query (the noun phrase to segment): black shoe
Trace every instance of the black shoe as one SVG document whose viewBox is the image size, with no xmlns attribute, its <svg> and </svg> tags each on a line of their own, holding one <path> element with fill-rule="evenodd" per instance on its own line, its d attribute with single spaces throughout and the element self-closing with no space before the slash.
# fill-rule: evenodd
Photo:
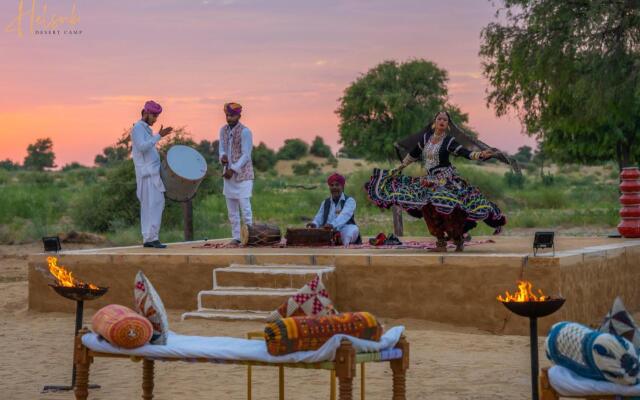
<svg viewBox="0 0 640 400">
<path fill-rule="evenodd" d="M 149 242 L 145 242 L 143 245 L 143 247 L 154 248 L 165 248 L 168 246 L 164 244 L 163 244 L 158 240 L 154 240 L 156 241 Z"/>
<path fill-rule="evenodd" d="M 402 243 L 394 234 L 390 234 L 384 242 L 385 245 L 402 245 Z"/>
</svg>

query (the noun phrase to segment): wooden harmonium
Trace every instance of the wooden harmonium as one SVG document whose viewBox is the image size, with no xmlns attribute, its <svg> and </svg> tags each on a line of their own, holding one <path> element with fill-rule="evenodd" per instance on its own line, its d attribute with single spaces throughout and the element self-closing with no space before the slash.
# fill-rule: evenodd
<svg viewBox="0 0 640 400">
<path fill-rule="evenodd" d="M 333 230 L 318 228 L 288 228 L 286 232 L 286 242 L 287 246 L 331 246 L 335 244 L 335 231 Z"/>
</svg>

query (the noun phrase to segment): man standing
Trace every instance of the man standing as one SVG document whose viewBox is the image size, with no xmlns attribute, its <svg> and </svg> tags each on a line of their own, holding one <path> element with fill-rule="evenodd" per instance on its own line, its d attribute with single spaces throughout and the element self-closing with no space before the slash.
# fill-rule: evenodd
<svg viewBox="0 0 640 400">
<path fill-rule="evenodd" d="M 348 247 L 350 243 L 361 244 L 361 239 L 358 227 L 355 222 L 354 217 L 356 206 L 355 199 L 344 194 L 344 188 L 346 181 L 344 177 L 336 173 L 328 177 L 327 182 L 329 186 L 331 196 L 323 201 L 313 221 L 306 226 L 313 228 L 321 227 L 334 230 L 339 231 L 341 241 L 344 247 Z"/>
<path fill-rule="evenodd" d="M 159 104 L 153 101 L 147 101 L 141 113 L 142 118 L 134 124 L 131 132 L 132 144 L 132 156 L 135 168 L 137 189 L 136 193 L 140 203 L 141 228 L 144 247 L 165 248 L 166 246 L 159 241 L 159 233 L 165 201 L 164 196 L 165 188 L 160 177 L 160 157 L 155 145 L 163 137 L 171 133 L 173 128 L 169 127 L 165 128 L 161 127 L 157 135 L 153 134 L 151 127 L 157 120 L 162 108 Z"/>
<path fill-rule="evenodd" d="M 227 124 L 220 129 L 219 150 L 219 159 L 223 167 L 224 186 L 223 191 L 227 204 L 229 220 L 232 227 L 232 240 L 230 244 L 235 245 L 240 245 L 240 212 L 242 212 L 243 222 L 247 225 L 252 225 L 252 213 L 250 200 L 252 193 L 254 175 L 251 156 L 252 148 L 252 132 L 240 122 L 242 106 L 236 103 L 226 103 L 224 107 Z"/>
</svg>

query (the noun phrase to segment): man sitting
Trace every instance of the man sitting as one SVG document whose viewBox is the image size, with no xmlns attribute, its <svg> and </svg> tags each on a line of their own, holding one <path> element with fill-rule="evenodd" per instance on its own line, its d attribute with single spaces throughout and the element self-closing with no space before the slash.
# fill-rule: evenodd
<svg viewBox="0 0 640 400">
<path fill-rule="evenodd" d="M 331 196 L 323 201 L 313 221 L 306 226 L 312 228 L 323 227 L 321 228 L 339 231 L 341 243 L 347 248 L 351 243 L 357 244 L 361 244 L 361 238 L 359 233 L 359 229 L 355 222 L 354 217 L 356 207 L 356 203 L 354 199 L 344 194 L 344 188 L 346 181 L 344 177 L 335 173 L 327 179 Z"/>
</svg>

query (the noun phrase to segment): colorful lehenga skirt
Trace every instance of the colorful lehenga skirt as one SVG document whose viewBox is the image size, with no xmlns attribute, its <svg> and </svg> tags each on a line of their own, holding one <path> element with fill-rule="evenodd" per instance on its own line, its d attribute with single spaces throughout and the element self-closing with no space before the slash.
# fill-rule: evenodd
<svg viewBox="0 0 640 400">
<path fill-rule="evenodd" d="M 506 218 L 496 204 L 490 201 L 476 188 L 460 177 L 453 165 L 432 171 L 427 176 L 415 177 L 403 175 L 391 175 L 389 170 L 374 169 L 373 174 L 365 186 L 370 200 L 381 208 L 389 208 L 396 204 L 414 216 L 420 216 L 425 206 L 432 205 L 436 212 L 449 215 L 457 208 L 464 212 L 467 221 L 465 231 L 475 226 L 475 221 L 483 221 L 495 229 L 495 233 L 499 233 L 501 229 L 506 223 Z"/>
</svg>

